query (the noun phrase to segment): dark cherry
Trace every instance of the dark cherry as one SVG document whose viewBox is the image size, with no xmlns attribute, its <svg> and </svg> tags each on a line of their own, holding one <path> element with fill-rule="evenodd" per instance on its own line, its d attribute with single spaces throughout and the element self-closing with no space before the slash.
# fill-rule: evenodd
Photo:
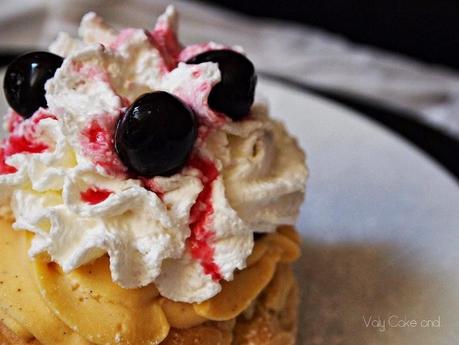
<svg viewBox="0 0 459 345">
<path fill-rule="evenodd" d="M 7 101 L 11 107 L 13 109 L 24 118 L 30 117 L 40 107 L 47 107 L 47 103 L 45 97 L 45 91 L 44 86 L 47 80 L 53 77 L 56 71 L 62 64 L 64 58 L 48 52 L 31 52 L 18 57 L 8 66 L 4 80 L 4 90 Z"/>
<path fill-rule="evenodd" d="M 186 62 L 189 64 L 197 64 L 207 62 L 213 62 L 218 63 L 221 74 L 221 82 L 214 86 L 210 93 L 208 100 L 209 106 L 216 111 L 223 112 L 234 120 L 240 120 L 248 114 L 253 103 L 257 77 L 254 66 L 251 61 L 241 54 L 231 50 L 214 50 L 205 52 L 193 57 Z"/>
<path fill-rule="evenodd" d="M 163 91 L 158 91 L 142 95 L 130 106 L 118 122 L 115 135 L 115 144 L 116 150 L 123 163 L 134 172 L 144 177 L 163 176 L 169 176 L 179 171 L 185 164 L 196 140 L 197 132 L 197 126 L 195 116 L 191 109 L 175 96 Z"/>
</svg>

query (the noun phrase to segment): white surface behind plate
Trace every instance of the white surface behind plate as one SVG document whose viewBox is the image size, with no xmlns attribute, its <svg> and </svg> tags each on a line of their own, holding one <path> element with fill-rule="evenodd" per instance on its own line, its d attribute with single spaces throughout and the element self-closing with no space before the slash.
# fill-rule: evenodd
<svg viewBox="0 0 459 345">
<path fill-rule="evenodd" d="M 412 344 L 446 345 L 459 344 L 459 269 L 457 264 L 459 256 L 459 188 L 453 179 L 429 159 L 402 140 L 351 112 L 315 97 L 262 80 L 258 91 L 269 99 L 273 115 L 283 119 L 307 151 L 311 174 L 309 182 L 307 200 L 302 210 L 298 226 L 305 240 L 303 257 L 297 267 L 302 289 L 300 336 L 299 344 L 399 345 Z M 401 320 L 411 321 L 410 326 L 396 321 Z M 0 100 L 0 111 L 4 113 L 5 106 Z M 367 327 L 365 322 L 373 323 Z"/>
</svg>

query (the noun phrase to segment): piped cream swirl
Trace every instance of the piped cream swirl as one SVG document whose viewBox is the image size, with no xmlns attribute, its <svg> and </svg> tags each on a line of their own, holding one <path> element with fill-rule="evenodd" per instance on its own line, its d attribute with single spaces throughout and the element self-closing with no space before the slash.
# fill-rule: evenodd
<svg viewBox="0 0 459 345">
<path fill-rule="evenodd" d="M 113 280 L 125 288 L 133 288 L 155 283 L 163 296 L 182 302 L 200 302 L 210 298 L 221 290 L 220 279 L 231 280 L 236 269 L 243 269 L 252 250 L 254 232 L 273 232 L 280 224 L 294 224 L 304 196 L 307 173 L 303 152 L 281 124 L 271 119 L 263 105 L 254 104 L 249 117 L 236 123 L 209 108 L 207 98 L 213 86 L 220 81 L 220 72 L 216 63 L 189 65 L 181 62 L 196 52 L 225 47 L 214 43 L 183 47 L 176 40 L 176 12 L 170 6 L 151 32 L 139 29 L 125 29 L 118 32 L 104 23 L 101 18 L 90 12 L 83 18 L 77 39 L 61 33 L 51 46 L 50 51 L 65 57 L 63 64 L 46 84 L 47 109 L 40 109 L 32 117 L 11 127 L 10 138 L 25 136 L 32 142 L 40 142 L 44 148 L 35 152 L 8 149 L 9 138 L 3 144 L 3 165 L 9 168 L 0 175 L 0 186 L 3 196 L 9 198 L 16 220 L 14 228 L 35 233 L 29 253 L 32 257 L 45 252 L 67 272 L 106 254 L 110 257 L 110 267 Z M 154 90 L 164 90 L 176 95 L 193 108 L 199 119 L 199 136 L 189 163 L 181 172 L 170 177 L 132 178 L 113 148 L 113 132 L 118 118 L 139 95 Z M 81 197 L 89 192 L 103 191 L 93 201 Z M 10 111 L 9 124 L 18 116 Z M 215 176 L 211 180 L 207 166 Z"/>
</svg>

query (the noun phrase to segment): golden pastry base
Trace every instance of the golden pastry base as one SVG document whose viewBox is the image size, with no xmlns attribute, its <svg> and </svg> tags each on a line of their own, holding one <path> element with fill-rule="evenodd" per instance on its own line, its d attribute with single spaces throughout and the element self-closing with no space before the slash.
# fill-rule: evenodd
<svg viewBox="0 0 459 345">
<path fill-rule="evenodd" d="M 171 329 L 169 335 L 160 345 L 193 345 L 197 344 L 202 345 L 295 345 L 296 334 L 297 330 L 297 316 L 298 290 L 296 287 L 291 292 L 284 310 L 277 313 L 273 313 L 261 304 L 257 306 L 253 316 L 249 319 L 242 315 L 234 321 L 218 322 L 209 322 L 198 326 L 183 330 L 175 329 Z M 27 341 L 20 338 L 12 331 L 2 323 L 0 323 L 0 345 L 43 345 L 33 337 Z"/>
<path fill-rule="evenodd" d="M 170 301 L 159 295 L 154 285 L 134 290 L 122 289 L 112 282 L 108 268 L 108 257 L 103 257 L 67 275 L 60 271 L 59 266 L 43 258 L 31 261 L 27 255 L 30 236 L 22 231 L 13 231 L 11 227 L 12 219 L 3 215 L 0 219 L 0 250 L 4 256 L 0 264 L 0 345 L 83 345 L 96 344 L 151 345 L 155 344 L 172 345 L 296 345 L 298 287 L 290 265 L 300 255 L 299 236 L 292 227 L 280 227 L 277 232 L 257 240 L 253 254 L 247 259 L 247 268 L 236 273 L 233 282 L 224 282 L 220 294 L 201 304 L 187 304 Z M 122 335 L 119 339 L 111 335 L 118 332 Z"/>
</svg>

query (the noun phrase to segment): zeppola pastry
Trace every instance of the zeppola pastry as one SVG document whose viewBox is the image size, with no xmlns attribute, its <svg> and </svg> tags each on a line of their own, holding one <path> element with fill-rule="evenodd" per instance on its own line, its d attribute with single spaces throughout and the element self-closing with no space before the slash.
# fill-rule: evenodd
<svg viewBox="0 0 459 345">
<path fill-rule="evenodd" d="M 7 69 L 4 82 L 5 94 L 10 107 L 4 121 L 8 134 L 0 146 L 0 344 L 84 345 L 95 344 L 154 345 L 294 345 L 296 339 L 298 287 L 290 265 L 300 256 L 300 238 L 294 227 L 304 197 L 307 172 L 304 153 L 280 122 L 271 119 L 265 105 L 253 101 L 257 80 L 255 68 L 242 49 L 213 42 L 183 46 L 177 39 L 177 13 L 169 6 L 152 31 L 130 28 L 117 31 L 92 12 L 83 16 L 77 39 L 61 32 L 47 52 L 32 52 L 17 58 Z"/>
</svg>

